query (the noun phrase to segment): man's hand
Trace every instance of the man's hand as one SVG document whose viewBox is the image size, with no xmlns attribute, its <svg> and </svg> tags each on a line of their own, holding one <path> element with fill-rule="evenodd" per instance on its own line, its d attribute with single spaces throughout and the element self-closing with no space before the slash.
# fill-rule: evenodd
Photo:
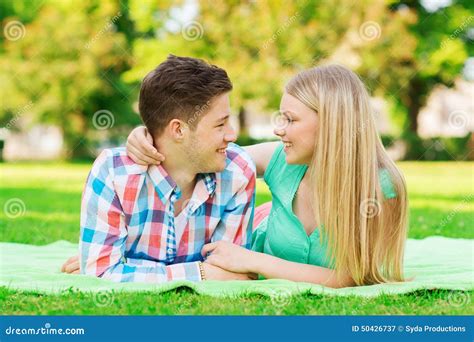
<svg viewBox="0 0 474 342">
<path fill-rule="evenodd" d="M 257 274 L 236 273 L 228 271 L 216 266 L 210 264 L 204 261 L 202 264 L 206 280 L 253 280 L 257 279 Z"/>
<path fill-rule="evenodd" d="M 74 274 L 80 274 L 79 257 L 80 256 L 76 255 L 71 257 L 62 265 L 61 270 L 61 272 L 65 273 Z"/>
<path fill-rule="evenodd" d="M 220 268 L 204 262 L 203 267 L 206 279 L 211 280 L 254 280 L 258 277 L 254 274 L 249 274 L 235 273 L 224 270 Z M 61 272 L 71 274 L 80 274 L 79 259 L 79 255 L 71 256 L 61 267 Z"/>
</svg>

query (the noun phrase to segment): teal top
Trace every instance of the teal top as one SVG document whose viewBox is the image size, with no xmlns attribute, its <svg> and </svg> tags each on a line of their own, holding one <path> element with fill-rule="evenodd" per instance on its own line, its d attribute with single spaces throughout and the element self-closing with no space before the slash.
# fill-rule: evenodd
<svg viewBox="0 0 474 342">
<path fill-rule="evenodd" d="M 283 144 L 280 144 L 276 149 L 264 174 L 264 179 L 272 193 L 272 207 L 269 216 L 263 220 L 255 230 L 253 234 L 252 249 L 290 261 L 314 265 L 329 268 L 334 268 L 326 254 L 327 244 L 320 239 L 320 227 L 318 227 L 308 236 L 301 222 L 293 212 L 292 203 L 301 181 L 307 169 L 307 165 L 291 165 L 286 163 L 286 156 L 283 150 Z M 395 198 L 395 192 L 387 170 L 383 169 L 379 172 L 380 181 L 385 198 Z"/>
</svg>

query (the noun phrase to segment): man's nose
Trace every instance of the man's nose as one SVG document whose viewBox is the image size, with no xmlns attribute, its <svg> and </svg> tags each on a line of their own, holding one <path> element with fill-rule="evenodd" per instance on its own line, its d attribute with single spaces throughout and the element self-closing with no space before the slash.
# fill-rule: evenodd
<svg viewBox="0 0 474 342">
<path fill-rule="evenodd" d="M 232 126 L 229 126 L 229 128 L 226 133 L 224 137 L 225 141 L 230 142 L 235 142 L 237 140 L 237 136 L 235 131 Z"/>
</svg>

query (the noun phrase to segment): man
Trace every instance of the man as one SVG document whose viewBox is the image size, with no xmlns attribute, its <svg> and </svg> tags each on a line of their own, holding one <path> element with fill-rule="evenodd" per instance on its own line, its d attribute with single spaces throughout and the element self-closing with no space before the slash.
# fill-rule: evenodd
<svg viewBox="0 0 474 342">
<path fill-rule="evenodd" d="M 142 166 L 134 163 L 127 155 L 124 148 L 105 149 L 96 160 L 88 177 L 82 200 L 79 259 L 72 257 L 63 266 L 63 272 L 74 273 L 80 266 L 80 273 L 121 282 L 150 282 L 157 283 L 183 279 L 197 281 L 205 279 L 227 280 L 234 279 L 249 279 L 249 275 L 229 272 L 202 261 L 201 250 L 204 244 L 221 240 L 250 248 L 255 195 L 255 166 L 249 156 L 234 143 L 236 135 L 229 122 L 230 111 L 229 98 L 232 84 L 224 70 L 198 59 L 171 56 L 145 77 L 140 90 L 139 109 L 142 120 L 153 137 L 154 143 L 166 158 L 161 165 Z"/>
</svg>

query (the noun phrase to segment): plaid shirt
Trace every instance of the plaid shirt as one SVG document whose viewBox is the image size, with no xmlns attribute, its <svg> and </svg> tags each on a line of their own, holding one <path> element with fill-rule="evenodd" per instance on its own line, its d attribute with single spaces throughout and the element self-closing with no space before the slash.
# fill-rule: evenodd
<svg viewBox="0 0 474 342">
<path fill-rule="evenodd" d="M 162 166 L 140 166 L 128 158 L 124 148 L 105 149 L 97 158 L 88 177 L 83 195 L 81 211 L 80 268 L 82 274 L 92 275 L 119 282 L 148 282 L 157 283 L 175 280 L 201 280 L 198 261 L 202 261 L 201 250 L 204 244 L 220 240 L 229 241 L 250 249 L 255 196 L 255 165 L 243 149 L 234 144 L 230 144 L 227 150 L 226 168 L 223 172 L 208 174 L 199 174 L 192 197 L 183 204 L 183 210 L 175 218 L 174 211 L 174 203 L 181 195 L 179 188 Z"/>
</svg>

